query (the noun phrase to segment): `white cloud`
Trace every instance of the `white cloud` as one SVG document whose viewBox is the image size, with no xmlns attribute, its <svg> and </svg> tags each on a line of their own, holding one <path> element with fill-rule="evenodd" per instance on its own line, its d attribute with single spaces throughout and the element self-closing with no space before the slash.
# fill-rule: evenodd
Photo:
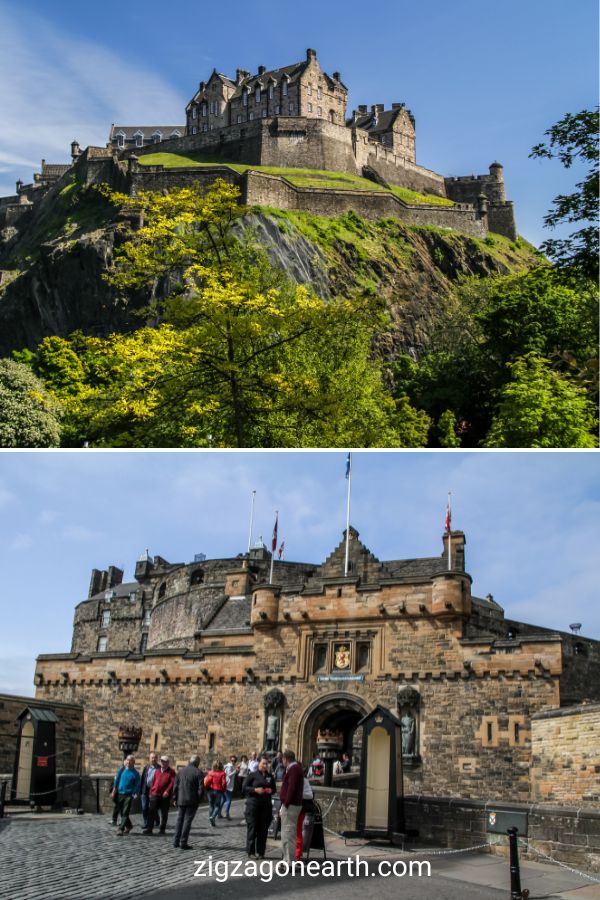
<svg viewBox="0 0 600 900">
<path fill-rule="evenodd" d="M 72 525 L 66 527 L 61 530 L 61 537 L 65 540 L 80 542 L 85 542 L 96 541 L 104 537 L 103 533 L 99 531 L 91 529 L 85 526 L 79 525 Z"/>
<path fill-rule="evenodd" d="M 28 182 L 31 178 L 31 169 L 38 166 L 42 157 L 54 162 L 69 161 L 71 141 L 76 137 L 82 145 L 105 145 L 111 122 L 137 123 L 175 123 L 183 121 L 185 100 L 166 82 L 132 55 L 125 58 L 90 40 L 61 33 L 49 19 L 15 10 L 0 9 L 0 82 L 5 86 L 0 96 L 0 162 L 4 168 L 0 184 L 0 196 L 14 193 L 14 181 L 19 177 Z"/>
<path fill-rule="evenodd" d="M 59 518 L 61 514 L 55 510 L 44 510 L 39 514 L 38 521 L 43 525 L 48 525 L 52 524 Z"/>
<path fill-rule="evenodd" d="M 11 549 L 17 551 L 21 551 L 29 549 L 34 544 L 33 538 L 28 534 L 24 533 L 20 533 L 15 535 L 11 542 Z"/>
</svg>

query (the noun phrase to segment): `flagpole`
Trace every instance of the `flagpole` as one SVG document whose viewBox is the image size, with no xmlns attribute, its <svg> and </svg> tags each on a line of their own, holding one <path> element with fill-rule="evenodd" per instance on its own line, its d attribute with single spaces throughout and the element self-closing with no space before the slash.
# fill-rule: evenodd
<svg viewBox="0 0 600 900">
<path fill-rule="evenodd" d="M 452 567 L 452 559 L 451 526 L 451 492 L 448 492 L 448 570 L 451 571 Z"/>
<path fill-rule="evenodd" d="M 348 576 L 349 554 L 349 537 L 350 515 L 351 488 L 352 468 L 352 454 L 348 452 L 348 465 L 347 476 L 348 480 L 347 503 L 346 532 L 345 564 L 344 569 L 344 576 Z"/>
<path fill-rule="evenodd" d="M 252 538 L 253 525 L 254 509 L 255 502 L 256 490 L 252 490 L 252 495 L 251 507 L 250 518 L 249 532 L 248 543 L 248 554 L 250 553 Z"/>
<path fill-rule="evenodd" d="M 278 523 L 278 511 L 277 509 L 276 514 L 274 533 L 274 539 L 272 543 L 272 548 L 271 561 L 269 583 L 272 584 L 273 582 L 273 574 L 274 562 L 275 550 L 273 547 L 273 543 L 274 542 L 276 545 L 276 539 Z"/>
</svg>

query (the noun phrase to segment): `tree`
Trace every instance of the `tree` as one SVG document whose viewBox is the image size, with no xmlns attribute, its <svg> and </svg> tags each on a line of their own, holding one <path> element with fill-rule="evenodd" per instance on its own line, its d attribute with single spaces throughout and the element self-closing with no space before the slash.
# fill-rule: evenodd
<svg viewBox="0 0 600 900">
<path fill-rule="evenodd" d="M 598 445 L 595 433 L 597 426 L 593 406 L 583 389 L 563 378 L 553 370 L 545 359 L 533 353 L 509 365 L 511 379 L 500 393 L 498 406 L 484 445 L 490 447 L 590 448 Z"/>
<path fill-rule="evenodd" d="M 598 223 L 599 169 L 598 155 L 599 139 L 599 115 L 597 110 L 584 110 L 576 114 L 567 114 L 557 123 L 545 132 L 549 139 L 548 143 L 541 143 L 533 147 L 530 156 L 536 158 L 557 158 L 568 169 L 577 158 L 589 165 L 588 173 L 584 180 L 576 184 L 576 191 L 570 194 L 557 196 L 553 202 L 553 207 L 544 218 L 546 227 L 553 228 L 562 223 L 589 223 L 566 238 L 546 240 L 540 247 L 559 266 L 580 274 L 597 282 L 599 273 L 598 262 L 599 252 Z"/>
<path fill-rule="evenodd" d="M 58 407 L 45 390 L 43 383 L 33 373 L 26 364 L 3 358 L 0 362 L 0 447 L 33 447 L 46 448 L 59 446 L 60 434 Z"/>
</svg>

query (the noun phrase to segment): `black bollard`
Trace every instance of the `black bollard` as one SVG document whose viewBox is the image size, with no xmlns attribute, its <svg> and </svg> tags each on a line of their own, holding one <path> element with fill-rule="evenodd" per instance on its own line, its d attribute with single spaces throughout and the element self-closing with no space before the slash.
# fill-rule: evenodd
<svg viewBox="0 0 600 900">
<path fill-rule="evenodd" d="M 509 838 L 510 858 L 511 900 L 522 900 L 523 895 L 521 889 L 518 850 L 518 830 L 515 826 L 507 830 Z"/>
</svg>

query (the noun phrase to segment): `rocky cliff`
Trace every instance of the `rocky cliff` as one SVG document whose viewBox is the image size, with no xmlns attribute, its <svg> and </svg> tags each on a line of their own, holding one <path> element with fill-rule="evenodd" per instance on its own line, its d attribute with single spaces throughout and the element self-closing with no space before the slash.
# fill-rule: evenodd
<svg viewBox="0 0 600 900">
<path fill-rule="evenodd" d="M 358 291 L 376 292 L 386 300 L 395 327 L 389 353 L 400 348 L 416 354 L 425 346 L 439 310 L 458 278 L 472 275 L 483 276 L 520 270 L 531 264 L 534 250 L 521 239 L 516 244 L 494 234 L 483 241 L 440 228 L 408 226 L 392 218 L 370 223 L 351 212 L 333 219 L 302 213 L 258 208 L 248 213 L 235 228 L 250 233 L 264 246 L 272 262 L 286 271 L 297 282 L 310 283 L 323 298 Z M 125 298 L 101 277 L 110 269 L 118 242 L 124 240 L 117 213 L 97 192 L 70 184 L 43 204 L 21 229 L 9 229 L 0 238 L 0 355 L 8 355 L 12 349 L 33 348 L 46 335 L 66 336 L 77 329 L 96 336 L 137 328 L 143 321 L 138 311 L 150 300 L 149 293 Z M 165 287 L 157 285 L 152 290 L 160 295 Z"/>
</svg>

